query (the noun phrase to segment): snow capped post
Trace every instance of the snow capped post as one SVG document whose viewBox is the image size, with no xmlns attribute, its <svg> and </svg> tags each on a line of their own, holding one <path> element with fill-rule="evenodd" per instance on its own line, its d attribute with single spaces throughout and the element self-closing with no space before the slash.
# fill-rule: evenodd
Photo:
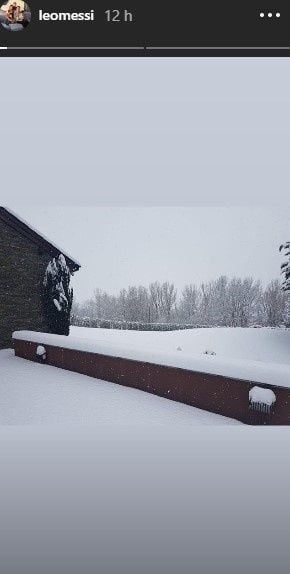
<svg viewBox="0 0 290 574">
<path fill-rule="evenodd" d="M 69 335 L 70 321 L 71 311 L 73 299 L 73 290 L 70 286 L 70 282 L 71 274 L 64 255 L 60 254 L 58 258 L 53 258 L 49 263 L 46 269 L 43 283 L 44 289 L 44 306 L 50 329 L 52 333 L 64 335 Z"/>
</svg>

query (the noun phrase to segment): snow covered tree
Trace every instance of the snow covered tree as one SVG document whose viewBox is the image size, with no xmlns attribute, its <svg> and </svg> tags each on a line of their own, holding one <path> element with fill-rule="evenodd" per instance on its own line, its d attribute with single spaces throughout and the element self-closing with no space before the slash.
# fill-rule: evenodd
<svg viewBox="0 0 290 574">
<path fill-rule="evenodd" d="M 210 326 L 220 326 L 227 325 L 229 320 L 228 299 L 227 301 L 228 293 L 228 280 L 226 276 L 221 276 L 217 279 L 206 283 L 201 284 L 199 292 L 200 305 L 199 312 L 199 320 L 202 324 Z"/>
<path fill-rule="evenodd" d="M 248 327 L 252 321 L 256 313 L 257 306 L 261 298 L 261 286 L 259 281 L 254 282 L 253 278 L 249 277 L 242 279 L 234 277 L 230 282 L 228 286 L 227 295 L 228 300 L 227 301 L 229 312 L 230 326 L 235 327 L 239 326 L 242 327 Z"/>
<path fill-rule="evenodd" d="M 195 284 L 191 284 L 185 286 L 182 293 L 179 305 L 179 316 L 181 320 L 185 323 L 192 323 L 196 322 L 197 315 L 199 302 L 199 293 L 197 288 Z"/>
<path fill-rule="evenodd" d="M 279 249 L 280 252 L 284 252 L 284 256 L 287 258 L 285 262 L 283 262 L 281 266 L 281 270 L 283 277 L 282 287 L 282 291 L 290 291 L 290 242 L 286 242 L 286 243 L 281 245 Z"/>
<path fill-rule="evenodd" d="M 290 290 L 290 242 L 286 242 L 280 246 L 279 251 L 282 252 L 287 259 L 281 265 L 281 272 L 283 276 L 283 279 L 281 287 L 282 291 L 287 295 Z M 288 296 L 285 303 L 284 323 L 289 327 L 290 325 L 290 302 Z"/>
<path fill-rule="evenodd" d="M 172 318 L 172 314 L 177 298 L 177 291 L 174 285 L 175 284 L 167 282 L 162 283 L 160 290 L 162 319 L 166 321 L 166 323 L 170 323 Z"/>
<path fill-rule="evenodd" d="M 213 313 L 212 324 L 215 326 L 224 326 L 228 324 L 229 320 L 229 312 L 227 303 L 228 285 L 228 278 L 225 276 L 221 276 L 213 282 Z"/>
<path fill-rule="evenodd" d="M 213 321 L 214 311 L 214 295 L 213 297 L 214 289 L 214 285 L 213 281 L 206 283 L 202 283 L 200 287 L 200 304 L 199 313 L 200 321 L 205 325 L 212 325 Z"/>
<path fill-rule="evenodd" d="M 178 298 L 177 291 L 173 283 L 156 281 L 147 287 L 141 285 L 137 286 L 133 285 L 121 290 L 115 295 L 109 294 L 99 288 L 95 290 L 94 297 L 74 308 L 74 315 L 78 315 L 78 320 L 83 318 L 87 321 L 96 321 L 103 320 L 150 324 L 161 323 L 168 323 L 201 325 L 205 326 L 246 327 L 261 325 L 268 326 L 290 325 L 290 298 L 286 292 L 281 292 L 281 286 L 279 280 L 274 280 L 267 286 L 263 288 L 260 282 L 250 277 L 245 278 L 221 276 L 216 279 L 200 285 L 190 284 L 186 285 Z"/>
<path fill-rule="evenodd" d="M 281 291 L 281 286 L 279 280 L 272 280 L 266 288 L 263 294 L 263 307 L 265 314 L 265 324 L 268 326 L 278 326 L 282 324 L 285 318 L 286 304 L 286 294 Z"/>
<path fill-rule="evenodd" d="M 57 259 L 53 258 L 49 263 L 46 269 L 43 282 L 44 292 L 43 297 L 45 310 L 51 332 L 56 334 L 69 335 L 71 309 L 73 300 L 73 290 L 70 286 L 70 282 L 71 274 L 65 258 L 61 253 Z"/>
<path fill-rule="evenodd" d="M 162 302 L 161 287 L 160 283 L 156 281 L 156 282 L 150 284 L 149 287 L 149 296 L 150 300 L 149 302 L 151 311 L 150 313 L 152 322 L 156 321 L 160 319 L 161 310 L 162 306 Z"/>
</svg>

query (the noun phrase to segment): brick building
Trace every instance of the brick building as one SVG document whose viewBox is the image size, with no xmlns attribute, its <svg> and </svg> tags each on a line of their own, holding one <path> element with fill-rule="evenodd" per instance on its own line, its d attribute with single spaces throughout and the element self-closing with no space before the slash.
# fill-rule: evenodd
<svg viewBox="0 0 290 574">
<path fill-rule="evenodd" d="M 6 208 L 0 206 L 0 348 L 11 347 L 11 333 L 16 330 L 32 330 L 45 332 L 49 331 L 42 302 L 43 278 L 47 265 L 51 259 L 63 253 L 71 272 L 79 271 L 80 265 L 69 256 Z"/>
</svg>

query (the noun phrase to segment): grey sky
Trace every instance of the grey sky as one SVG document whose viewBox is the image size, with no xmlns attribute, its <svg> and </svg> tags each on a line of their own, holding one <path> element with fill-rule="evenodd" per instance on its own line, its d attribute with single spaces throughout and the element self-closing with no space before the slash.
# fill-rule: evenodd
<svg viewBox="0 0 290 574">
<path fill-rule="evenodd" d="M 205 281 L 223 274 L 244 276 L 251 275 L 265 282 L 280 276 L 281 257 L 278 251 L 279 244 L 290 238 L 290 210 L 245 207 L 225 208 L 198 207 L 172 208 L 104 208 L 100 207 L 58 208 L 18 206 L 16 211 L 34 226 L 81 262 L 82 268 L 74 279 L 76 299 L 82 300 L 92 295 L 94 288 L 99 287 L 113 293 L 130 284 L 146 284 L 157 279 L 174 281 L 180 289 L 187 283 Z"/>
<path fill-rule="evenodd" d="M 137 204 L 218 204 L 261 203 L 281 200 L 289 193 L 290 89 L 290 59 L 286 58 L 144 59 L 31 59 L 0 59 L 1 91 L 0 95 L 1 115 L 0 159 L 2 164 L 0 194 L 4 203 L 22 200 L 42 203 Z"/>
<path fill-rule="evenodd" d="M 90 295 L 96 285 L 112 292 L 131 283 L 147 283 L 153 279 L 174 280 L 180 288 L 185 282 L 208 280 L 222 273 L 245 275 L 251 274 L 266 281 L 279 275 L 280 258 L 277 250 L 280 242 L 290 239 L 289 168 L 290 114 L 290 62 L 289 58 L 143 59 L 35 59 L 0 59 L 2 89 L 0 94 L 1 118 L 0 156 L 1 168 L 0 203 L 11 207 L 81 261 L 84 267 L 75 279 L 76 295 L 82 299 Z M 120 210 L 111 206 L 159 206 L 182 205 L 186 209 Z M 231 209 L 215 209 L 214 206 L 231 206 Z M 208 206 L 205 210 L 192 207 Z"/>
</svg>

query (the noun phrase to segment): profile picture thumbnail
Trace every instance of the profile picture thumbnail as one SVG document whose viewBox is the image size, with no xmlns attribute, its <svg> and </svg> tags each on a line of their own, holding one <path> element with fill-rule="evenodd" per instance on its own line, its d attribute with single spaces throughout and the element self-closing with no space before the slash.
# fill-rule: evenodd
<svg viewBox="0 0 290 574">
<path fill-rule="evenodd" d="M 31 20 L 31 11 L 27 3 L 22 0 L 8 0 L 2 4 L 0 8 L 0 21 L 2 25 L 6 30 L 14 32 L 21 31 L 25 29 L 29 24 Z"/>
</svg>

